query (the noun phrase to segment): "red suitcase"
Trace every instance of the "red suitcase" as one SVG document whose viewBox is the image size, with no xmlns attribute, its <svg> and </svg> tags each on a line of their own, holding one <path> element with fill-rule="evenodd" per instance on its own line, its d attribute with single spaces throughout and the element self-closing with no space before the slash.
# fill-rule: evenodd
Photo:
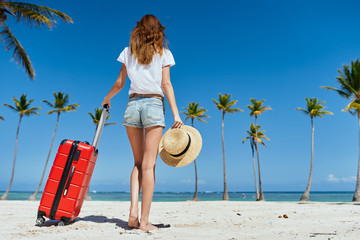
<svg viewBox="0 0 360 240">
<path fill-rule="evenodd" d="M 53 220 L 60 220 L 58 225 L 62 226 L 67 224 L 74 220 L 78 216 L 82 206 L 89 184 L 96 163 L 98 152 L 97 147 L 99 140 L 105 121 L 107 115 L 108 109 L 104 107 L 92 145 L 87 142 L 74 141 L 65 139 L 61 142 L 46 184 L 43 193 L 38 210 L 36 224 L 43 224 L 46 217 Z"/>
</svg>

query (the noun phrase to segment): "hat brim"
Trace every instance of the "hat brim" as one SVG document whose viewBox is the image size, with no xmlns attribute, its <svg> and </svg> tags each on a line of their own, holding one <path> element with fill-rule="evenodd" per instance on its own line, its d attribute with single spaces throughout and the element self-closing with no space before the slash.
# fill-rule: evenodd
<svg viewBox="0 0 360 240">
<path fill-rule="evenodd" d="M 189 149 L 182 156 L 178 157 L 174 157 L 168 152 L 163 148 L 163 137 L 161 138 L 159 146 L 159 154 L 162 160 L 168 165 L 174 167 L 182 167 L 187 165 L 194 161 L 199 154 L 201 150 L 202 144 L 202 139 L 200 133 L 194 128 L 190 126 L 185 125 L 181 128 L 190 135 L 191 139 L 191 143 Z M 171 132 L 171 129 L 166 130 Z"/>
</svg>

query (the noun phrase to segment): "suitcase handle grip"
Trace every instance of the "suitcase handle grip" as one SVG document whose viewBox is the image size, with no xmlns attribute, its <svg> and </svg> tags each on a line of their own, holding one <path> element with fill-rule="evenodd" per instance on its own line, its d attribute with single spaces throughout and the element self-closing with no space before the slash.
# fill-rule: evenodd
<svg viewBox="0 0 360 240">
<path fill-rule="evenodd" d="M 99 141 L 103 128 L 105 124 L 106 119 L 109 109 L 109 108 L 108 104 L 104 104 L 102 111 L 102 113 L 99 122 L 93 141 L 92 145 L 96 152 L 98 145 Z"/>
</svg>

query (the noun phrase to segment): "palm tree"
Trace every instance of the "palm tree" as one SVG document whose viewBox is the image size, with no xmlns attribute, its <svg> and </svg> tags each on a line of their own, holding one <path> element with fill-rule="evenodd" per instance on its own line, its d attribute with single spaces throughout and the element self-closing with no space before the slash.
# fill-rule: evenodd
<svg viewBox="0 0 360 240">
<path fill-rule="evenodd" d="M 237 100 L 230 101 L 231 94 L 227 94 L 221 95 L 219 92 L 219 102 L 214 99 L 212 99 L 219 111 L 222 111 L 222 140 L 223 158 L 223 162 L 224 182 L 224 187 L 223 200 L 229 200 L 229 198 L 227 190 L 226 176 L 225 161 L 225 154 L 224 135 L 224 118 L 226 113 L 233 113 L 238 112 L 243 110 L 235 108 L 231 108 L 236 104 Z"/>
<path fill-rule="evenodd" d="M 4 117 L 2 116 L 0 116 L 0 119 L 4 121 Z"/>
<path fill-rule="evenodd" d="M 253 105 L 247 105 L 247 107 L 251 110 L 250 114 L 251 118 L 253 115 L 255 118 L 255 128 L 256 134 L 255 134 L 257 137 L 257 116 L 268 110 L 271 110 L 271 108 L 267 106 L 262 106 L 262 105 L 265 100 L 257 101 L 255 101 L 257 100 L 252 98 L 250 99 Z M 259 142 L 255 141 L 255 147 L 257 154 L 258 171 L 259 179 L 259 184 L 260 194 L 258 199 L 257 197 L 257 201 L 263 201 L 265 200 L 262 189 L 261 175 L 260 166 L 259 154 L 258 147 L 258 143 Z"/>
<path fill-rule="evenodd" d="M 3 104 L 3 105 L 8 107 L 18 113 L 20 117 L 17 129 L 16 137 L 15 152 L 13 163 L 12 172 L 11 176 L 10 183 L 6 191 L 2 196 L 0 200 L 6 200 L 11 187 L 14 175 L 15 165 L 17 152 L 17 148 L 18 138 L 21 121 L 24 115 L 26 116 L 30 116 L 34 114 L 39 115 L 41 115 L 36 111 L 42 108 L 38 107 L 35 107 L 29 108 L 31 103 L 35 100 L 32 99 L 28 101 L 27 102 L 26 96 L 25 94 L 21 94 L 20 101 L 13 97 L 13 101 L 16 102 L 14 106 L 7 104 Z"/>
<path fill-rule="evenodd" d="M 207 111 L 206 109 L 202 107 L 198 107 L 199 105 L 199 103 L 191 102 L 187 103 L 189 104 L 188 108 L 184 108 L 188 111 L 182 113 L 186 115 L 185 121 L 190 118 L 192 127 L 193 127 L 194 119 L 197 119 L 202 122 L 207 123 L 206 121 L 201 118 L 209 118 L 209 116 L 203 114 Z M 197 194 L 198 196 L 198 189 L 197 182 L 198 184 L 197 172 L 196 159 L 194 160 L 195 174 L 195 192 L 192 200 L 194 201 L 198 201 Z"/>
<path fill-rule="evenodd" d="M 334 113 L 327 111 L 322 111 L 325 107 L 320 104 L 326 103 L 323 101 L 321 101 L 316 98 L 310 98 L 310 101 L 309 99 L 305 97 L 307 104 L 307 109 L 300 108 L 296 108 L 296 110 L 302 111 L 304 113 L 309 116 L 310 116 L 312 129 L 311 140 L 311 162 L 310 173 L 309 177 L 308 184 L 305 191 L 301 197 L 300 201 L 308 201 L 309 199 L 310 190 L 312 178 L 313 165 L 314 153 L 314 129 L 313 118 L 315 117 L 319 117 L 323 118 L 323 115 L 327 114 L 331 114 L 332 115 Z"/>
<path fill-rule="evenodd" d="M 42 183 L 45 173 L 50 156 L 52 149 L 54 139 L 57 129 L 59 121 L 60 113 L 65 112 L 76 111 L 76 108 L 80 105 L 78 104 L 72 104 L 68 105 L 69 99 L 69 94 L 66 94 L 58 91 L 57 93 L 53 92 L 54 98 L 54 103 L 50 103 L 49 101 L 45 100 L 41 101 L 47 104 L 50 108 L 55 109 L 48 112 L 47 115 L 55 113 L 57 113 L 57 120 L 55 130 L 54 130 L 52 138 L 50 147 L 45 164 L 41 178 L 38 186 L 34 193 L 30 196 L 29 200 L 35 200 Z"/>
<path fill-rule="evenodd" d="M 28 55 L 27 54 L 19 41 L 15 37 L 12 33 L 9 28 L 5 23 L 9 16 L 15 18 L 17 22 L 21 21 L 27 24 L 31 27 L 33 26 L 40 27 L 45 26 L 51 29 L 57 22 L 57 18 L 59 18 L 67 23 L 73 23 L 72 19 L 65 14 L 59 11 L 43 6 L 28 3 L 18 2 L 8 0 L 0 0 L 0 30 L 2 27 L 2 31 L 0 31 L 0 41 L 3 41 L 5 46 L 5 51 L 13 50 L 13 58 L 17 64 L 22 65 L 26 72 L 29 77 L 33 80 L 35 76 L 35 73 Z"/>
<path fill-rule="evenodd" d="M 98 123 L 99 124 L 102 113 L 102 108 L 95 108 L 95 114 L 88 112 L 92 120 L 92 121 L 95 125 L 96 126 L 95 131 L 95 133 L 98 127 Z M 91 200 L 91 198 L 89 193 L 89 189 L 88 187 L 85 199 L 87 200 Z M 118 124 L 116 123 L 105 123 L 104 126 L 113 125 Z M 110 118 L 110 114 L 108 114 L 105 121 L 109 119 Z"/>
<path fill-rule="evenodd" d="M 250 127 L 250 131 L 248 130 L 246 130 L 249 136 L 244 138 L 242 142 L 244 143 L 247 139 L 249 139 L 252 152 L 253 168 L 254 172 L 254 176 L 256 192 L 256 199 L 259 199 L 259 193 L 257 183 L 256 171 L 254 153 L 255 141 L 257 141 L 267 147 L 265 143 L 260 139 L 262 139 L 271 140 L 264 135 L 265 130 L 259 131 L 259 130 L 261 126 L 259 125 L 257 125 L 257 129 L 255 129 L 255 127 L 253 123 L 251 123 Z"/>
<path fill-rule="evenodd" d="M 353 115 L 357 115 L 358 119 L 359 129 L 359 153 L 358 166 L 356 187 L 353 199 L 354 202 L 360 202 L 360 73 L 360 63 L 359 59 L 356 60 L 351 62 L 351 66 L 347 65 L 343 65 L 343 70 L 338 70 L 340 76 L 336 77 L 337 81 L 340 85 L 340 89 L 334 88 L 336 87 L 320 86 L 323 88 L 336 91 L 340 96 L 348 99 L 352 96 L 351 102 L 341 111 L 346 111 Z"/>
</svg>

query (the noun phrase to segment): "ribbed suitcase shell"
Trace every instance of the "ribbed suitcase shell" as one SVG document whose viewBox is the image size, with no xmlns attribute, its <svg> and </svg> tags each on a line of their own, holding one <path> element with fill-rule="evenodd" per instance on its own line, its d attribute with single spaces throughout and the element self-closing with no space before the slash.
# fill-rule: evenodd
<svg viewBox="0 0 360 240">
<path fill-rule="evenodd" d="M 71 140 L 63 140 L 59 147 L 42 196 L 38 210 L 38 218 L 45 217 L 56 220 L 61 220 L 66 224 L 74 220 L 78 216 L 82 206 L 89 184 L 95 165 L 97 158 L 97 150 L 95 151 L 93 146 L 82 142 L 78 142 L 77 150 L 81 151 L 77 161 L 75 161 L 74 156 L 70 168 L 68 168 L 68 173 L 63 174 L 67 163 L 72 145 L 76 143 Z M 59 202 L 55 212 L 53 208 L 54 201 L 58 193 Z M 68 183 L 71 174 L 69 172 L 75 167 L 70 183 Z M 61 182 L 61 178 L 63 178 L 62 190 L 58 188 Z M 64 191 L 68 184 L 68 189 L 65 196 Z M 65 178 L 66 180 L 64 185 Z"/>
</svg>

